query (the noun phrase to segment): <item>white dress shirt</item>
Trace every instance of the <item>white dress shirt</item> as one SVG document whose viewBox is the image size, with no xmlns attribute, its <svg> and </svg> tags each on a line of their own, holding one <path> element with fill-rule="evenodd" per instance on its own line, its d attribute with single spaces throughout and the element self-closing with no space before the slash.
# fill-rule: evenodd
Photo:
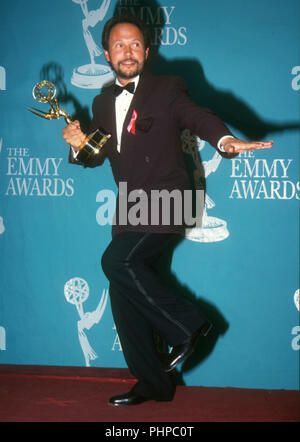
<svg viewBox="0 0 300 442">
<path fill-rule="evenodd" d="M 124 121 L 132 100 L 134 95 L 126 90 L 123 90 L 122 93 L 117 96 L 115 102 L 116 123 L 117 141 L 117 149 L 120 154 L 121 148 L 121 138 L 123 127 Z M 135 91 L 139 81 L 139 75 L 132 80 L 135 84 Z M 116 85 L 122 86 L 117 78 L 116 80 Z"/>
</svg>

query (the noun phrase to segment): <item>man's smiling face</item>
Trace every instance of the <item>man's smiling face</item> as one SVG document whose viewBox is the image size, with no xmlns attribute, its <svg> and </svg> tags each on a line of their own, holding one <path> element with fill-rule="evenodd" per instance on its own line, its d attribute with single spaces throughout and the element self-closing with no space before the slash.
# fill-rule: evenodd
<svg viewBox="0 0 300 442">
<path fill-rule="evenodd" d="M 104 51 L 106 59 L 112 67 L 116 74 L 121 84 L 126 85 L 133 78 L 140 74 L 148 57 L 149 48 L 145 49 L 145 46 L 143 36 L 139 28 L 132 24 L 128 23 L 121 23 L 114 26 L 111 30 L 109 38 L 109 46 L 107 51 Z"/>
</svg>

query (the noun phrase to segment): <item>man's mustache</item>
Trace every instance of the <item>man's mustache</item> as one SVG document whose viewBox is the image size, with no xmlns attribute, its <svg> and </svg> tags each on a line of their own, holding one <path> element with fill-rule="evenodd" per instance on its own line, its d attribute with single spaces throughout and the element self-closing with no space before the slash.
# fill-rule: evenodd
<svg viewBox="0 0 300 442">
<path fill-rule="evenodd" d="M 138 63 L 138 61 L 134 59 L 127 59 L 123 60 L 118 63 L 120 67 L 120 64 L 128 62 L 135 63 L 139 64 Z"/>
</svg>

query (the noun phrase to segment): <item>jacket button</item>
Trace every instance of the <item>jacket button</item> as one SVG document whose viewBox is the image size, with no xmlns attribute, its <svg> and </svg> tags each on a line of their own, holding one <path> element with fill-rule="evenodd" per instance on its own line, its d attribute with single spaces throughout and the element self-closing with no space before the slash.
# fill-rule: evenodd
<svg viewBox="0 0 300 442">
<path fill-rule="evenodd" d="M 149 156 L 145 156 L 145 162 L 148 163 L 150 162 L 150 157 Z"/>
</svg>

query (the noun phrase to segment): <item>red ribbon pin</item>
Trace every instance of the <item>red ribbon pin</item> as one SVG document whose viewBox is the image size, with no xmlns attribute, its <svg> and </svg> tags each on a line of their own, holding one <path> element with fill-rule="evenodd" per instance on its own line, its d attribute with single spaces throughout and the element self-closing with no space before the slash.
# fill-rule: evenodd
<svg viewBox="0 0 300 442">
<path fill-rule="evenodd" d="M 138 115 L 136 111 L 134 110 L 132 114 L 132 116 L 129 124 L 127 128 L 127 130 L 128 132 L 134 134 L 135 136 L 135 122 L 137 118 Z"/>
</svg>

